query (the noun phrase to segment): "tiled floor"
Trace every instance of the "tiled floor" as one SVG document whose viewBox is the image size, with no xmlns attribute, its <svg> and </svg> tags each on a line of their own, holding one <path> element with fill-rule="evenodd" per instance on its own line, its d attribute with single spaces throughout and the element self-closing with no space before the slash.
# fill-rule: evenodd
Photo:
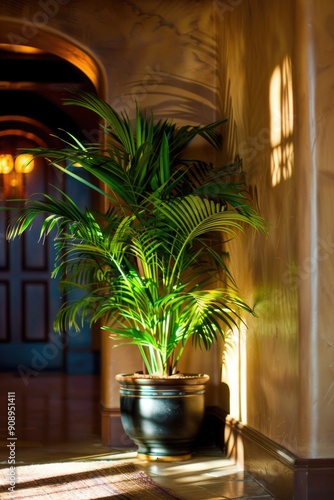
<svg viewBox="0 0 334 500">
<path fill-rule="evenodd" d="M 99 443 L 99 381 L 97 377 L 76 375 L 70 376 L 51 374 L 39 374 L 24 381 L 18 376 L 10 374 L 0 374 L 1 379 L 0 402 L 0 461 L 3 467 L 7 463 L 8 451 L 6 447 L 8 434 L 7 427 L 7 399 L 8 391 L 15 392 L 16 420 L 16 465 L 24 464 L 74 460 L 92 460 L 131 461 L 153 478 L 157 482 L 176 492 L 186 500 L 247 499 L 273 499 L 256 481 L 223 455 L 221 451 L 214 449 L 198 451 L 190 461 L 165 463 L 161 462 L 144 462 L 137 459 L 135 450 L 117 450 L 104 447 Z"/>
</svg>

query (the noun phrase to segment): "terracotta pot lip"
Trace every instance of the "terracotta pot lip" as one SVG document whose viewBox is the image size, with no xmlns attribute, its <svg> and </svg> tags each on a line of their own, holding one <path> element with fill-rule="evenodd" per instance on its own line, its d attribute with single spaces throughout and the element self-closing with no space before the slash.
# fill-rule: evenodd
<svg viewBox="0 0 334 500">
<path fill-rule="evenodd" d="M 186 373 L 180 373 L 170 376 L 162 377 L 155 375 L 144 374 L 140 372 L 134 372 L 132 373 L 121 373 L 116 375 L 115 377 L 118 382 L 130 383 L 147 384 L 164 384 L 169 383 L 176 384 L 181 383 L 179 384 L 205 383 L 209 381 L 210 377 L 208 374 Z"/>
</svg>

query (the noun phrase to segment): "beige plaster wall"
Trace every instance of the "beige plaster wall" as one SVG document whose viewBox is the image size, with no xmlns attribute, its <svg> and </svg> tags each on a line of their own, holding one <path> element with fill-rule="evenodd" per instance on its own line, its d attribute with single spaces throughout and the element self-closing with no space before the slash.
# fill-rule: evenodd
<svg viewBox="0 0 334 500">
<path fill-rule="evenodd" d="M 239 389 L 241 397 L 231 409 L 232 416 L 243 421 L 275 441 L 290 448 L 295 439 L 298 426 L 298 348 L 297 293 L 287 282 L 286 278 L 296 262 L 296 213 L 295 209 L 296 191 L 294 163 L 289 170 L 283 160 L 273 165 L 273 128 L 279 138 L 294 145 L 295 131 L 291 129 L 287 137 L 283 138 L 284 118 L 280 115 L 282 108 L 269 99 L 275 67 L 282 73 L 286 65 L 291 69 L 294 58 L 293 37 L 294 24 L 293 3 L 288 0 L 270 2 L 255 0 L 241 2 L 229 11 L 222 13 L 218 2 L 216 7 L 217 35 L 220 44 L 221 106 L 229 113 L 231 136 L 228 150 L 241 155 L 247 176 L 247 181 L 260 212 L 270 222 L 270 236 L 246 234 L 247 244 L 244 240 L 230 246 L 233 267 L 239 285 L 251 305 L 255 305 L 258 318 L 245 318 L 248 328 L 243 330 L 240 341 L 241 363 Z M 234 371 L 228 373 L 228 383 L 233 386 Z M 282 156 L 284 147 L 280 140 L 277 145 Z M 291 73 L 288 77 L 293 85 L 294 77 Z M 289 109 L 287 113 L 294 114 L 294 109 Z"/>
<path fill-rule="evenodd" d="M 160 111 L 181 120 L 208 121 L 215 115 L 215 45 L 213 39 L 211 8 L 211 0 L 188 0 L 181 2 L 174 0 L 163 0 L 158 3 L 153 0 L 134 0 L 127 2 L 116 0 L 30 0 L 23 2 L 12 2 L 5 0 L 0 7 L 0 17 L 8 19 L 8 28 L 1 31 L 1 42 L 25 44 L 35 46 L 43 44 L 43 34 L 48 33 L 63 37 L 91 54 L 101 66 L 101 70 L 106 80 L 105 89 L 109 102 L 115 107 L 133 113 L 136 100 L 146 106 L 158 106 Z M 57 42 L 53 39 L 46 48 L 51 52 L 57 52 Z M 13 19 L 21 23 L 16 26 L 9 24 Z"/>
<path fill-rule="evenodd" d="M 334 332 L 332 327 L 334 262 L 333 252 L 334 230 L 332 217 L 334 205 L 333 194 L 334 168 L 333 164 L 334 144 L 333 139 L 334 125 L 334 4 L 330 0 L 314 1 L 297 2 L 297 11 L 304 23 L 299 26 L 299 39 L 303 41 L 298 75 L 299 113 L 298 127 L 300 131 L 299 154 L 299 181 L 309 201 L 308 211 L 299 204 L 299 209 L 302 233 L 299 250 L 301 270 L 300 303 L 300 336 L 301 340 L 300 357 L 304 369 L 301 373 L 300 390 L 301 397 L 300 408 L 300 443 L 301 453 L 311 456 L 334 457 Z"/>
<path fill-rule="evenodd" d="M 240 287 L 254 304 L 259 318 L 247 320 L 248 330 L 241 340 L 242 370 L 227 373 L 227 383 L 233 383 L 233 376 L 239 377 L 239 398 L 231 409 L 231 414 L 298 455 L 306 457 L 334 457 L 333 396 L 333 332 L 331 319 L 333 304 L 333 186 L 333 105 L 334 59 L 333 30 L 334 2 L 247 0 L 234 3 L 234 9 L 219 10 L 222 4 L 216 3 L 217 32 L 220 46 L 221 107 L 229 112 L 232 141 L 228 144 L 229 151 L 238 152 L 243 158 L 248 182 L 261 213 L 270 223 L 269 237 L 252 236 L 247 241 L 247 250 L 239 243 L 231 247 L 234 251 L 233 264 Z"/>
</svg>

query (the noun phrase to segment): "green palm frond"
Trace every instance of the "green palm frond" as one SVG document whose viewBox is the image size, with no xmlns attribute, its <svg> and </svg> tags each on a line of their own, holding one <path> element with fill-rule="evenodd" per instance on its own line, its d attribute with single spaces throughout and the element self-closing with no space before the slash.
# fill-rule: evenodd
<svg viewBox="0 0 334 500">
<path fill-rule="evenodd" d="M 223 246 L 224 242 L 243 234 L 246 226 L 266 233 L 268 227 L 252 205 L 243 180 L 240 161 L 216 169 L 205 161 L 186 157 L 185 151 L 196 137 L 201 137 L 214 148 L 221 148 L 222 136 L 217 130 L 226 120 L 221 120 L 205 125 L 179 127 L 168 119 L 155 122 L 153 114 L 148 117 L 137 108 L 134 120 L 115 110 L 107 103 L 93 95 L 78 92 L 65 103 L 83 107 L 94 112 L 100 120 L 105 139 L 103 146 L 85 144 L 71 134 L 62 135 L 64 147 L 60 149 L 37 148 L 29 151 L 48 160 L 49 165 L 104 197 L 106 209 L 98 211 L 82 209 L 63 191 L 56 189 L 53 195 L 43 193 L 30 198 L 12 221 L 7 234 L 10 239 L 22 234 L 42 215 L 40 238 L 53 237 L 56 254 L 53 277 L 59 277 L 65 302 L 55 318 L 55 330 L 80 329 L 87 319 L 92 323 L 101 322 L 103 327 L 122 343 L 130 343 L 138 347 L 149 373 L 172 374 L 188 341 L 201 348 L 208 349 L 220 338 L 224 339 L 227 332 L 239 324 L 245 313 L 254 313 L 239 295 L 236 283 L 229 270 L 228 255 Z M 89 178 L 81 176 L 83 170 L 89 172 Z"/>
</svg>

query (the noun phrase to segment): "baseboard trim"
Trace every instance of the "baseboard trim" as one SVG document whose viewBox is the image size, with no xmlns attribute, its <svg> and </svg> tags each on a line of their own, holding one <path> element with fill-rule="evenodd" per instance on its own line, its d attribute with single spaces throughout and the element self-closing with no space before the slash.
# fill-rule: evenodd
<svg viewBox="0 0 334 500">
<path fill-rule="evenodd" d="M 121 421 L 120 410 L 118 409 L 111 409 L 101 406 L 101 442 L 103 446 L 114 448 L 136 448 L 136 447 L 132 440 L 125 434 Z"/>
<path fill-rule="evenodd" d="M 332 500 L 334 496 L 334 458 L 322 459 L 300 458 L 255 430 L 236 421 L 228 415 L 225 420 L 225 437 L 226 453 L 238 463 L 256 479 L 260 482 L 267 491 L 278 500 Z"/>
<path fill-rule="evenodd" d="M 293 499 L 294 491 L 294 466 L 295 458 L 292 454 L 258 432 L 228 416 L 225 421 L 226 428 L 225 437 L 227 455 L 232 458 L 256 479 L 257 479 L 266 490 L 277 499 L 288 500 Z"/>
</svg>

